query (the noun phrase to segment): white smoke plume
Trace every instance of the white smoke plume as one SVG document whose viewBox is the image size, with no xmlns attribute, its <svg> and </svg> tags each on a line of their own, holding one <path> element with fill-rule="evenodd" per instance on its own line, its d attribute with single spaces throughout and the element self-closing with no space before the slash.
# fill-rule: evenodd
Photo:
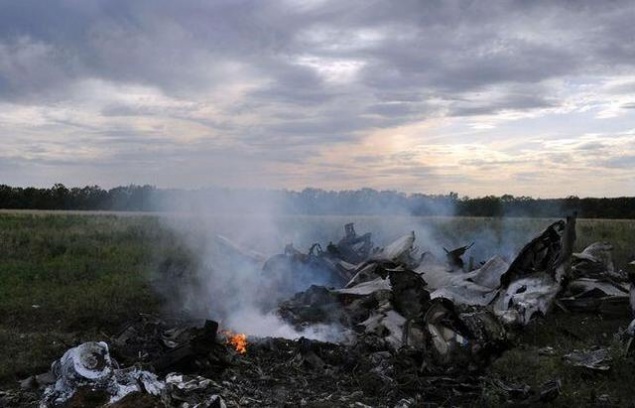
<svg viewBox="0 0 635 408">
<path fill-rule="evenodd" d="M 217 320 L 222 327 L 256 336 L 268 336 L 294 338 L 301 336 L 331 341 L 341 339 L 341 328 L 314 325 L 310 331 L 299 332 L 272 313 L 280 300 L 289 298 L 295 293 L 306 289 L 312 284 L 325 284 L 324 276 L 310 275 L 306 279 L 289 286 L 290 276 L 271 276 L 262 271 L 264 260 L 275 254 L 281 254 L 288 243 L 305 254 L 313 243 L 320 243 L 324 248 L 330 241 L 335 243 L 343 236 L 345 223 L 354 222 L 358 233 L 372 232 L 375 245 L 380 247 L 413 230 L 416 236 L 415 244 L 423 252 L 440 260 L 445 258 L 444 247 L 450 249 L 476 242 L 467 254 L 464 261 L 473 256 L 474 266 L 496 254 L 510 260 L 532 232 L 529 228 L 523 234 L 506 219 L 493 219 L 488 222 L 467 218 L 460 222 L 442 217 L 432 219 L 407 216 L 287 216 L 273 195 L 261 194 L 248 203 L 242 200 L 233 207 L 226 196 L 222 208 L 209 207 L 214 197 L 200 196 L 198 200 L 173 204 L 176 214 L 163 217 L 164 223 L 180 237 L 196 261 L 191 267 L 192 279 L 173 279 L 169 287 L 170 297 L 175 301 L 172 307 L 184 311 L 192 316 Z M 404 209 L 396 209 L 394 214 Z"/>
</svg>

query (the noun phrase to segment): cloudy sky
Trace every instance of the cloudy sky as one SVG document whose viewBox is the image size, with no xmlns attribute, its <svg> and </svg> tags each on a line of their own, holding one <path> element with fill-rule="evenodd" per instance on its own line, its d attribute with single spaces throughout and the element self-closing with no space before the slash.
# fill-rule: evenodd
<svg viewBox="0 0 635 408">
<path fill-rule="evenodd" d="M 427 193 L 458 192 L 462 195 L 511 194 L 539 197 L 635 195 L 635 3 L 631 1 L 550 1 L 209 0 L 107 0 L 0 0 L 0 184 L 47 186 L 59 181 L 69 186 L 98 185 L 106 188 L 129 183 L 174 187 L 232 186 L 301 189 L 307 186 L 338 190 L 365 187 Z"/>
</svg>

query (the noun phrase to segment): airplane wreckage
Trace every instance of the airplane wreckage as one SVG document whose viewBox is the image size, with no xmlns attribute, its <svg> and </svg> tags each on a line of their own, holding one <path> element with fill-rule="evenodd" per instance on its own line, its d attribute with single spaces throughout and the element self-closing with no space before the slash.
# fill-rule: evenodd
<svg viewBox="0 0 635 408">
<path fill-rule="evenodd" d="M 579 253 L 574 253 L 576 218 L 568 217 L 550 225 L 522 248 L 510 264 L 497 255 L 474 267 L 466 266 L 462 258 L 472 245 L 445 251 L 446 258 L 440 260 L 416 247 L 414 231 L 381 248 L 374 248 L 371 234 L 357 235 L 352 223 L 345 226 L 345 236 L 337 243 L 330 243 L 324 249 L 316 243 L 306 254 L 288 245 L 284 252 L 265 260 L 219 236 L 229 252 L 261 266 L 262 276 L 293 290 L 296 280 L 306 284 L 308 277 L 320 276 L 325 285 L 312 285 L 272 304 L 275 314 L 301 332 L 312 327 L 327 327 L 341 334 L 338 344 L 305 339 L 245 338 L 219 329 L 217 322 L 207 321 L 201 329 L 185 322 L 171 322 L 148 316 L 142 316 L 106 342 L 88 342 L 68 350 L 53 366 L 51 372 L 26 379 L 23 387 L 43 390 L 35 407 L 82 406 L 87 389 L 102 394 L 101 404 L 114 407 L 139 406 L 217 407 L 234 406 L 411 406 L 468 405 L 478 399 L 483 385 L 479 373 L 507 348 L 529 322 L 554 310 L 627 315 L 632 284 L 627 276 L 613 267 L 610 243 L 596 242 Z M 559 392 L 559 381 L 549 381 L 539 391 L 498 381 L 491 385 L 507 395 L 507 401 L 529 404 L 555 399 Z M 575 352 L 563 357 L 570 363 L 596 370 L 608 370 L 610 357 L 606 349 Z M 635 323 L 626 331 L 635 334 Z"/>
</svg>

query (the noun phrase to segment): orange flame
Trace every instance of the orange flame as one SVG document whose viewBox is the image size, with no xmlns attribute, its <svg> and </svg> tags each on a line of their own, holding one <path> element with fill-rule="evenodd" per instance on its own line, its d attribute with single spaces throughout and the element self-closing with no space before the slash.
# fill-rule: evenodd
<svg viewBox="0 0 635 408">
<path fill-rule="evenodd" d="M 246 354 L 247 350 L 247 335 L 242 333 L 236 334 L 228 330 L 223 331 L 223 333 L 227 338 L 227 343 L 233 346 L 238 353 L 242 354 Z"/>
</svg>

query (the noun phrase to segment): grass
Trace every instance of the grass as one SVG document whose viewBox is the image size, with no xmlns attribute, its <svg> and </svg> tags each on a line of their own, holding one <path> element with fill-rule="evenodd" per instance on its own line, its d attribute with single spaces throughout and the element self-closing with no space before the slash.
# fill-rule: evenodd
<svg viewBox="0 0 635 408">
<path fill-rule="evenodd" d="M 630 385 L 635 381 L 635 362 L 632 356 L 625 356 L 623 343 L 616 335 L 620 329 L 624 329 L 631 319 L 605 319 L 601 316 L 585 314 L 566 314 L 557 312 L 543 319 L 532 322 L 516 341 L 516 346 L 508 351 L 488 369 L 488 376 L 522 384 L 527 384 L 537 390 L 547 381 L 556 379 L 561 381 L 561 395 L 554 401 L 553 406 L 599 406 L 598 398 L 605 395 L 609 398 L 612 406 L 631 406 L 635 401 L 635 393 Z M 610 370 L 605 372 L 593 371 L 583 367 L 576 367 L 569 364 L 562 357 L 575 350 L 584 350 L 592 347 L 608 347 L 611 352 Z M 553 352 L 548 354 L 541 352 L 546 346 L 553 347 Z"/>
<path fill-rule="evenodd" d="M 150 313 L 160 310 L 161 300 L 151 286 L 152 273 L 156 268 L 157 254 L 175 246 L 175 237 L 162 227 L 157 219 L 149 217 L 133 217 L 64 215 L 2 214 L 0 220 L 0 345 L 0 382 L 11 381 L 42 370 L 80 337 L 90 337 L 101 331 L 112 331 L 123 322 L 136 316 L 141 312 Z"/>
<path fill-rule="evenodd" d="M 229 220 L 240 224 L 239 229 L 218 219 L 203 221 L 192 218 L 176 218 L 168 221 L 188 233 L 177 233 L 156 216 L 134 215 L 1 212 L 0 217 L 0 377 L 0 386 L 11 386 L 17 380 L 43 371 L 70 346 L 84 340 L 101 338 L 140 313 L 159 313 L 167 303 L 156 289 L 162 283 L 170 284 L 174 273 L 195 269 L 199 261 L 194 254 L 206 245 L 210 230 L 224 234 L 270 254 L 283 248 L 286 243 L 293 242 L 298 249 L 306 250 L 314 242 L 327 243 L 341 238 L 345 222 L 355 221 L 358 233 L 373 232 L 376 244 L 383 244 L 411 230 L 417 232 L 417 243 L 425 251 L 476 243 L 470 254 L 478 261 L 501 252 L 509 257 L 553 220 L 539 219 L 368 217 L 283 217 L 267 220 L 238 218 Z M 612 334 L 628 323 L 627 319 L 605 320 L 598 316 L 554 314 L 529 326 L 517 341 L 517 346 L 498 359 L 489 370 L 488 375 L 537 386 L 548 379 L 559 378 L 563 381 L 563 394 L 555 402 L 560 406 L 584 405 L 599 395 L 607 394 L 621 403 L 632 400 L 631 386 L 635 373 L 632 361 L 616 352 L 611 372 L 597 374 L 566 365 L 560 357 L 576 348 L 581 349 L 596 345 L 617 347 Z M 624 268 L 635 254 L 635 221 L 579 220 L 577 251 L 590 243 L 599 240 L 613 242 L 616 268 Z M 538 349 L 551 345 L 557 352 L 552 356 L 539 355 Z"/>
</svg>

